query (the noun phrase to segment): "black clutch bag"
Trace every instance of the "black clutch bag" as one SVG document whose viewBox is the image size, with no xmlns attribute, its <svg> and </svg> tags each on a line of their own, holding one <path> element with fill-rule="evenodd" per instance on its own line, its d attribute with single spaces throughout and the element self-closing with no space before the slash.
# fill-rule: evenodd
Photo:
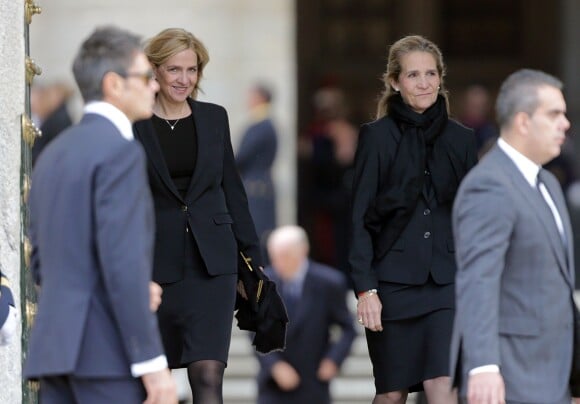
<svg viewBox="0 0 580 404">
<path fill-rule="evenodd" d="M 255 332 L 252 343 L 255 347 L 256 351 L 262 353 L 267 353 L 278 350 L 283 350 L 285 346 L 286 331 L 288 320 L 286 309 L 282 300 L 276 289 L 276 284 L 268 278 L 261 269 L 252 267 L 251 260 L 240 251 L 238 270 L 238 278 L 242 283 L 247 299 L 238 292 L 236 303 L 237 311 L 235 315 L 238 327 L 243 330 Z"/>
</svg>

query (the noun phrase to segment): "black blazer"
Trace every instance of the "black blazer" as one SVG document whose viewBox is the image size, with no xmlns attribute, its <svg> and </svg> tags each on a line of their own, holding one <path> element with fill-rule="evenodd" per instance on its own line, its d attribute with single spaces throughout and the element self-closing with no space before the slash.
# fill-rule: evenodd
<svg viewBox="0 0 580 404">
<path fill-rule="evenodd" d="M 378 120 L 362 125 L 355 161 L 352 208 L 352 236 L 349 260 L 351 274 L 357 293 L 378 287 L 378 280 L 411 285 L 420 285 L 427 281 L 429 272 L 437 284 L 448 284 L 454 282 L 456 267 L 454 257 L 454 248 L 451 224 L 451 205 L 439 206 L 433 194 L 423 193 L 409 222 L 401 235 L 389 252 L 379 259 L 375 258 L 372 239 L 364 224 L 364 215 L 379 191 L 380 185 L 384 183 L 396 153 L 399 141 L 402 135 L 395 122 L 390 117 L 386 116 Z M 450 119 L 447 125 L 437 141 L 442 142 L 465 164 L 466 172 L 477 163 L 476 141 L 472 130 L 465 127 Z"/>
<path fill-rule="evenodd" d="M 149 182 L 153 196 L 156 216 L 156 236 L 153 279 L 160 283 L 168 283 L 182 279 L 188 233 L 191 231 L 210 275 L 230 274 L 237 273 L 238 250 L 243 251 L 256 267 L 262 265 L 257 235 L 249 212 L 246 194 L 236 167 L 231 142 L 227 113 L 222 106 L 188 99 L 193 114 L 197 136 L 198 157 L 190 185 L 186 195 L 182 197 L 172 181 L 151 120 L 136 122 L 134 126 L 135 137 L 143 144 L 148 157 Z"/>
</svg>

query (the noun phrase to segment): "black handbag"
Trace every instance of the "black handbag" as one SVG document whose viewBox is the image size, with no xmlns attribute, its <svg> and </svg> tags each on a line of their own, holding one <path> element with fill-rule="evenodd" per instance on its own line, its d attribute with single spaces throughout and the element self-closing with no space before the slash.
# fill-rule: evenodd
<svg viewBox="0 0 580 404">
<path fill-rule="evenodd" d="M 258 353 L 265 353 L 284 349 L 288 319 L 286 309 L 273 281 L 271 281 L 261 269 L 252 267 L 251 260 L 240 251 L 238 270 L 238 279 L 242 283 L 247 299 L 238 292 L 236 303 L 237 310 L 235 315 L 238 327 L 243 330 L 255 332 L 252 343 Z"/>
</svg>

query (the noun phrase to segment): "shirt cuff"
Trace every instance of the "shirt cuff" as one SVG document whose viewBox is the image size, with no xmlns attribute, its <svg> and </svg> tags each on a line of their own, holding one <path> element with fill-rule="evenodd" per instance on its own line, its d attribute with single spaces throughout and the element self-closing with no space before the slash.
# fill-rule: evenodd
<svg viewBox="0 0 580 404">
<path fill-rule="evenodd" d="M 168 368 L 168 363 L 165 355 L 161 355 L 154 358 L 143 362 L 135 363 L 131 365 L 131 373 L 133 377 L 137 378 L 147 374 L 156 372 Z"/>
<path fill-rule="evenodd" d="M 491 365 L 486 365 L 474 368 L 469 371 L 469 376 L 487 372 L 492 373 L 500 373 L 499 366 L 494 364 L 489 364 Z"/>
</svg>

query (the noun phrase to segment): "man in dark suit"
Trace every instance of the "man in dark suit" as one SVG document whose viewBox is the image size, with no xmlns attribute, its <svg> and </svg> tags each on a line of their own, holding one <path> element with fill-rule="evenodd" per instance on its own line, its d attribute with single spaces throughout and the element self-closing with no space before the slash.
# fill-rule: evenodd
<svg viewBox="0 0 580 404">
<path fill-rule="evenodd" d="M 17 325 L 17 312 L 15 308 L 15 304 L 8 280 L 0 271 L 0 345 L 8 345 L 12 340 L 16 331 Z"/>
<path fill-rule="evenodd" d="M 258 404 L 273 404 L 330 403 L 329 383 L 337 375 L 340 366 L 348 354 L 355 335 L 351 314 L 346 305 L 346 280 L 341 272 L 320 264 L 308 260 L 308 240 L 305 231 L 297 226 L 284 226 L 273 231 L 268 240 L 268 249 L 272 266 L 266 269 L 266 273 L 277 285 L 287 307 L 289 320 L 285 350 L 257 357 L 261 367 L 258 377 Z M 342 331 L 337 339 L 330 338 L 330 328 L 337 324 Z"/>
<path fill-rule="evenodd" d="M 32 150 L 32 163 L 34 164 L 42 150 L 63 131 L 73 123 L 67 108 L 67 102 L 73 93 L 65 84 L 59 83 L 54 83 L 46 86 L 34 85 L 31 89 L 31 93 L 30 97 L 32 117 L 36 119 L 35 123 L 39 126 L 42 134 L 34 143 Z"/>
<path fill-rule="evenodd" d="M 248 204 L 257 232 L 262 244 L 265 245 L 265 241 L 269 232 L 276 228 L 276 202 L 275 189 L 272 177 L 272 167 L 276 157 L 278 140 L 276 130 L 270 116 L 270 107 L 273 93 L 263 84 L 256 84 L 250 89 L 248 97 L 248 105 L 253 123 L 244 132 L 236 157 L 236 164 L 240 173 L 248 199 Z"/>
<path fill-rule="evenodd" d="M 559 80 L 540 71 L 524 69 L 511 74 L 501 86 L 496 105 L 496 113 L 501 133 L 497 144 L 467 176 L 460 187 L 453 209 L 453 222 L 458 268 L 456 286 L 456 312 L 451 349 L 451 374 L 461 394 L 471 404 L 522 403 L 569 404 L 571 400 L 569 386 L 574 346 L 574 317 L 577 310 L 573 299 L 574 277 L 573 235 L 564 197 L 556 178 L 540 166 L 559 155 L 570 124 L 566 117 L 566 105 Z"/>
<path fill-rule="evenodd" d="M 145 156 L 140 145 L 132 139 L 131 122 L 151 116 L 154 95 L 159 86 L 153 81 L 150 65 L 141 49 L 139 37 L 114 27 L 96 30 L 82 45 L 74 61 L 73 73 L 86 104 L 81 122 L 63 133 L 47 146 L 37 161 L 33 174 L 30 198 L 30 236 L 32 244 L 31 269 L 36 282 L 40 286 L 38 312 L 29 341 L 29 352 L 24 371 L 25 377 L 40 380 L 40 400 L 43 404 L 84 403 L 142 403 L 173 403 L 177 402 L 175 387 L 167 367 L 153 310 L 158 301 L 158 294 L 150 298 L 154 228 L 151 196 L 147 184 Z"/>
</svg>

